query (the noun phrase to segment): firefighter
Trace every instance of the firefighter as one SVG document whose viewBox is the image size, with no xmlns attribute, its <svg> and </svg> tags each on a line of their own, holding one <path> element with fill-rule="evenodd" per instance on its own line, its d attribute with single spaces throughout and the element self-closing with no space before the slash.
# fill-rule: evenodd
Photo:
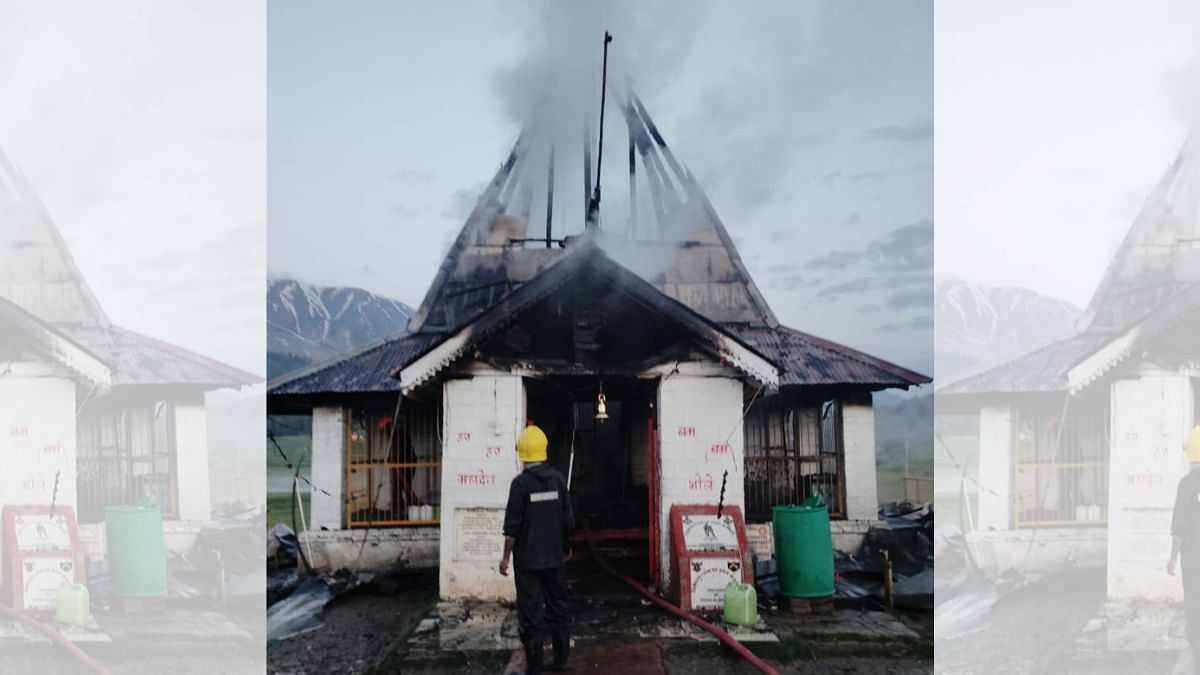
<svg viewBox="0 0 1200 675">
<path fill-rule="evenodd" d="M 565 553 L 573 525 L 573 511 L 566 481 L 561 473 L 546 463 L 547 436 L 530 421 L 519 437 L 516 448 L 524 469 L 511 483 L 503 527 L 505 540 L 503 557 L 499 565 L 499 574 L 507 576 L 511 556 L 515 572 L 519 633 L 525 652 L 528 673 L 539 673 L 543 670 L 566 671 L 570 640 L 566 603 Z M 552 642 L 554 661 L 543 663 L 544 642 L 548 632 Z"/>
<path fill-rule="evenodd" d="M 1191 430 L 1185 442 L 1185 454 L 1190 467 L 1189 473 L 1179 481 L 1171 526 L 1172 546 L 1167 568 L 1168 575 L 1175 575 L 1177 561 L 1182 557 L 1182 576 L 1186 630 L 1193 657 L 1193 672 L 1200 673 L 1200 607 L 1200 424 Z"/>
</svg>

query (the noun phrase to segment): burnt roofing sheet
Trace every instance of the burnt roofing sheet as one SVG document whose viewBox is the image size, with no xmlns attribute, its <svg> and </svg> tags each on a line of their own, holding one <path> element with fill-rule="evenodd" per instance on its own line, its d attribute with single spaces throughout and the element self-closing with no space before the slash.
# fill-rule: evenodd
<svg viewBox="0 0 1200 675">
<path fill-rule="evenodd" d="M 269 385 L 269 395 L 305 395 L 335 393 L 359 393 L 400 391 L 400 381 L 392 377 L 391 373 L 409 363 L 442 338 L 442 334 L 414 334 L 395 337 L 274 380 Z"/>
<path fill-rule="evenodd" d="M 913 386 L 931 382 L 928 377 L 857 350 L 783 326 L 776 328 L 736 326 L 725 326 L 728 331 L 778 365 L 783 371 L 780 376 L 780 386 L 827 385 L 866 385 L 880 388 Z"/>
</svg>

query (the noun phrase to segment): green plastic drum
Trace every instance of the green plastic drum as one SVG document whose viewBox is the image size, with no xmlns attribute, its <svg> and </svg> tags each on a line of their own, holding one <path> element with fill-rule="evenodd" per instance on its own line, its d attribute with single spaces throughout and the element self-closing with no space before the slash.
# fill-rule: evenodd
<svg viewBox="0 0 1200 675">
<path fill-rule="evenodd" d="M 834 559 L 828 510 L 825 505 L 804 505 L 776 506 L 773 510 L 773 528 L 780 586 L 780 591 L 786 596 L 800 598 L 812 598 L 833 596 L 834 590 Z"/>
<path fill-rule="evenodd" d="M 160 509 L 156 506 L 106 506 L 106 538 L 115 595 L 127 598 L 147 598 L 164 596 L 167 592 L 166 575 L 166 554 Z"/>
</svg>

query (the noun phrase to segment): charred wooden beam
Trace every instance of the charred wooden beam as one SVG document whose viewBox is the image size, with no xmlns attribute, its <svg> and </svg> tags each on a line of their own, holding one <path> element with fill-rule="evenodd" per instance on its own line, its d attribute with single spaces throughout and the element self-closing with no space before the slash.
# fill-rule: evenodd
<svg viewBox="0 0 1200 675">
<path fill-rule="evenodd" d="M 545 247 L 549 250 L 552 246 L 552 231 L 554 192 L 555 152 L 553 145 L 550 148 L 548 167 L 547 188 L 546 217 L 545 226 Z"/>
<path fill-rule="evenodd" d="M 633 239 L 637 239 L 637 205 L 636 172 L 635 143 L 632 134 L 629 136 L 628 157 L 629 172 L 630 218 L 629 237 Z"/>
</svg>

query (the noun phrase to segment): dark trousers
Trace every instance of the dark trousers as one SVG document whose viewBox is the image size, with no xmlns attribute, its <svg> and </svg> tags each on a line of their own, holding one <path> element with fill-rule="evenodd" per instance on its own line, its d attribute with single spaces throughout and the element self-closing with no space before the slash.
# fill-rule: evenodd
<svg viewBox="0 0 1200 675">
<path fill-rule="evenodd" d="M 1190 552 L 1185 552 L 1181 561 L 1181 575 L 1183 584 L 1184 598 L 1185 620 L 1188 640 L 1194 652 L 1200 652 L 1200 555 Z M 1200 671 L 1200 664 L 1197 664 L 1197 670 Z"/>
<path fill-rule="evenodd" d="M 548 635 L 554 637 L 556 643 L 569 632 L 569 622 L 566 609 L 566 582 L 565 565 L 541 570 L 515 571 L 519 633 L 522 642 L 527 644 L 534 643 L 541 644 Z"/>
</svg>

